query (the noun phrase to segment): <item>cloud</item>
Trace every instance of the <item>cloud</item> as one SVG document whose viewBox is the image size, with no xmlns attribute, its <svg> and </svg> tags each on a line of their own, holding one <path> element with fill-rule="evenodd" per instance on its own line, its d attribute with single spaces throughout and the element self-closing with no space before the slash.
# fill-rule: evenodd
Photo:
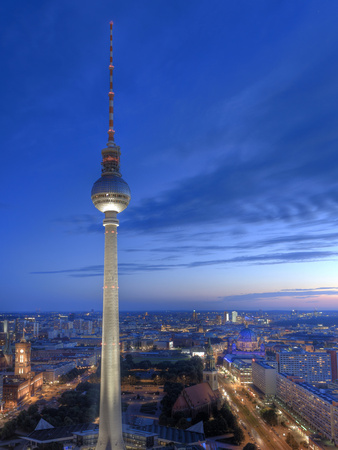
<svg viewBox="0 0 338 450">
<path fill-rule="evenodd" d="M 282 289 L 281 292 L 306 292 L 306 293 L 310 292 L 310 291 L 315 293 L 317 291 L 333 291 L 337 290 L 338 292 L 338 287 L 321 287 L 317 288 L 307 289 L 302 288 L 294 289 Z"/>
<path fill-rule="evenodd" d="M 263 300 L 272 300 L 281 298 L 300 299 L 304 299 L 308 297 L 329 296 L 338 296 L 338 288 L 311 288 L 309 289 L 287 289 L 273 292 L 253 293 L 234 295 L 220 297 L 221 300 L 227 302 L 241 302 L 250 304 L 250 302 L 257 302 Z M 306 303 L 313 302 L 318 301 L 316 300 L 311 300 Z"/>
<path fill-rule="evenodd" d="M 311 250 L 315 247 L 331 247 L 338 244 L 338 233 L 327 233 L 317 234 L 313 233 L 309 234 L 300 233 L 296 235 L 268 237 L 266 239 L 248 240 L 241 241 L 239 235 L 233 244 L 225 245 L 218 242 L 217 238 L 212 240 L 215 243 L 204 245 L 199 244 L 203 236 L 203 242 L 208 241 L 205 239 L 205 233 L 200 235 L 196 234 L 181 236 L 186 243 L 190 237 L 191 243 L 188 245 L 171 245 L 156 247 L 147 247 L 146 250 L 142 247 L 135 248 L 129 248 L 125 250 L 128 253 L 134 253 L 147 252 L 157 254 L 164 254 L 168 255 L 173 254 L 177 255 L 186 254 L 207 254 L 215 252 L 242 251 L 247 251 L 261 249 L 266 247 L 271 248 L 276 246 L 280 246 L 291 251 L 300 248 L 303 250 Z M 177 243 L 178 237 L 175 233 L 174 243 Z M 288 243 L 292 245 L 287 246 Z"/>
<path fill-rule="evenodd" d="M 331 259 L 337 257 L 338 253 L 330 252 L 304 252 L 282 253 L 248 256 L 241 256 L 225 259 L 203 260 L 186 263 L 165 264 L 160 262 L 158 263 L 119 263 L 119 274 L 122 275 L 140 272 L 151 272 L 178 269 L 181 268 L 191 268 L 211 266 L 220 266 L 237 263 L 240 264 L 277 264 L 299 262 Z M 41 275 L 50 274 L 67 274 L 73 277 L 84 277 L 101 276 L 103 273 L 103 265 L 89 266 L 77 269 L 66 269 L 47 271 L 39 271 L 31 272 L 31 274 Z"/>
<path fill-rule="evenodd" d="M 200 167 L 199 173 L 176 181 L 171 188 L 130 207 L 126 216 L 125 227 L 145 233 L 153 233 L 163 229 L 176 229 L 181 227 L 244 224 L 300 223 L 316 221 L 321 214 L 328 223 L 334 218 L 338 203 L 338 185 L 335 167 L 338 130 L 336 126 L 338 115 L 333 93 L 338 90 L 338 63 L 332 61 L 333 48 L 329 51 L 325 51 L 322 56 L 307 63 L 297 61 L 297 55 L 293 57 L 295 68 L 289 65 L 285 68 L 281 66 L 275 68 L 262 79 L 239 92 L 232 98 L 225 98 L 216 105 L 210 105 L 206 113 L 209 119 L 204 132 L 213 136 L 212 143 L 202 142 L 200 132 L 195 141 L 190 139 L 186 141 L 196 156 L 207 151 L 209 162 Z M 323 72 L 323 65 L 331 68 Z M 194 171 L 198 167 L 195 160 Z"/>
<path fill-rule="evenodd" d="M 97 265 L 93 266 L 88 266 L 80 268 L 74 269 L 64 269 L 58 270 L 42 271 L 38 271 L 30 272 L 30 274 L 38 275 L 55 274 L 68 274 L 73 277 L 85 277 L 100 276 L 103 274 L 103 270 L 104 266 L 102 265 Z"/>
</svg>

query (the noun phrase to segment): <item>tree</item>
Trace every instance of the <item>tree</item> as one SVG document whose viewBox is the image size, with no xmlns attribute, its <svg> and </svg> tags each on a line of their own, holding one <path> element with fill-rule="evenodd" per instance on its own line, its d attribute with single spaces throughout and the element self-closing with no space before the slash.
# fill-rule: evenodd
<svg viewBox="0 0 338 450">
<path fill-rule="evenodd" d="M 199 423 L 200 421 L 207 422 L 209 419 L 209 415 L 204 411 L 199 411 L 195 417 L 196 418 L 192 419 L 192 425 Z"/>
<path fill-rule="evenodd" d="M 125 362 L 129 367 L 129 369 L 133 369 L 135 365 L 134 364 L 133 358 L 131 354 L 126 354 L 125 358 Z"/>
<path fill-rule="evenodd" d="M 234 434 L 233 439 L 234 444 L 236 445 L 240 445 L 243 441 L 245 438 L 242 428 L 237 425 L 236 425 L 233 430 Z"/>
<path fill-rule="evenodd" d="M 138 365 L 140 369 L 145 370 L 149 370 L 152 366 L 152 365 L 151 361 L 147 360 L 142 360 L 144 361 L 140 361 L 139 365 Z"/>
<path fill-rule="evenodd" d="M 31 405 L 30 405 L 27 411 L 30 416 L 34 416 L 37 412 L 38 414 L 38 406 L 35 404 Z"/>
<path fill-rule="evenodd" d="M 233 428 L 237 426 L 237 421 L 235 416 L 231 411 L 227 405 L 228 404 L 223 404 L 219 412 L 225 420 L 227 424 L 227 426 L 231 429 L 235 429 Z"/>
<path fill-rule="evenodd" d="M 177 421 L 176 426 L 177 428 L 185 430 L 186 429 L 190 426 L 191 426 L 191 423 L 184 417 L 182 417 Z"/>
<path fill-rule="evenodd" d="M 223 433 L 219 430 L 217 420 L 213 419 L 210 420 L 204 423 L 204 428 L 205 436 L 208 437 L 217 436 Z"/>
<path fill-rule="evenodd" d="M 0 437 L 1 435 L 1 440 L 5 440 L 10 438 L 15 435 L 15 434 L 17 423 L 15 419 L 14 419 L 5 423 L 4 427 L 1 430 Z"/>
<path fill-rule="evenodd" d="M 292 449 L 293 450 L 297 450 L 299 449 L 299 445 L 295 438 L 294 437 L 291 433 L 288 433 L 286 440 L 286 442 Z"/>
<path fill-rule="evenodd" d="M 247 443 L 243 448 L 243 450 L 257 450 L 257 446 L 255 444 L 251 443 Z"/>
<path fill-rule="evenodd" d="M 180 383 L 176 383 L 166 382 L 163 389 L 166 394 L 161 401 L 162 411 L 162 413 L 166 415 L 168 418 L 171 417 L 171 411 L 173 406 L 183 389 L 183 385 Z"/>
<path fill-rule="evenodd" d="M 266 409 L 261 412 L 261 415 L 263 419 L 268 425 L 272 426 L 276 426 L 278 422 L 276 411 L 273 409 Z"/>
</svg>

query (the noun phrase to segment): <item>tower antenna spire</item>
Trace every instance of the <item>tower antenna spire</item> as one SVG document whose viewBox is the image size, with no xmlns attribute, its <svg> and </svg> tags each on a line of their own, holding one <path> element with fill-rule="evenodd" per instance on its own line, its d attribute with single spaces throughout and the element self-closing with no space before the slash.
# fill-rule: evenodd
<svg viewBox="0 0 338 450">
<path fill-rule="evenodd" d="M 110 62 L 109 67 L 110 77 L 109 100 L 109 122 L 108 137 L 109 135 L 108 142 L 108 146 L 110 146 L 114 144 L 114 136 L 115 132 L 113 128 L 113 119 L 114 103 L 113 80 L 113 72 L 114 68 L 113 63 L 113 35 L 112 30 L 113 26 L 113 22 L 111 20 L 110 25 Z"/>
</svg>

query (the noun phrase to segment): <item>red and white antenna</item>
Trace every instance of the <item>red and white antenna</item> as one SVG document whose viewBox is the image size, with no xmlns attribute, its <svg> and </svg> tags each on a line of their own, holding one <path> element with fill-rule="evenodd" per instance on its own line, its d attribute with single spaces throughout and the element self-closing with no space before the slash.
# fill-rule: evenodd
<svg viewBox="0 0 338 450">
<path fill-rule="evenodd" d="M 115 132 L 113 128 L 113 118 L 114 102 L 113 81 L 113 72 L 114 68 L 113 63 L 113 38 L 112 31 L 113 23 L 111 20 L 110 25 L 110 62 L 109 66 L 110 78 L 109 101 L 109 118 L 108 143 L 114 143 L 114 136 Z"/>
</svg>

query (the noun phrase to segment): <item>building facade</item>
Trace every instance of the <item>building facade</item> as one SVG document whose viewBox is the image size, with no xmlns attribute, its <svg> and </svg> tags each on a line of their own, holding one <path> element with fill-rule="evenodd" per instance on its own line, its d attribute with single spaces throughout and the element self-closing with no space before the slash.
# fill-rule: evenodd
<svg viewBox="0 0 338 450">
<path fill-rule="evenodd" d="M 43 384 L 43 373 L 33 374 L 32 372 L 26 380 L 21 377 L 10 376 L 4 377 L 3 386 L 3 400 L 7 408 L 8 407 L 13 407 L 18 405 L 22 400 L 31 396 L 35 395 L 37 390 L 41 388 Z"/>
<path fill-rule="evenodd" d="M 303 378 L 307 382 L 314 385 L 317 385 L 329 383 L 332 379 L 331 370 L 331 358 L 329 354 L 325 352 L 284 351 L 276 353 L 276 358 L 278 365 L 278 373 L 285 373 Z"/>
<path fill-rule="evenodd" d="M 338 444 L 338 397 L 329 393 L 325 392 L 314 387 L 300 378 L 295 376 L 284 374 L 277 374 L 276 383 L 276 395 L 283 403 L 298 414 L 311 426 L 319 431 L 323 437 L 331 440 Z"/>
<path fill-rule="evenodd" d="M 210 340 L 209 338 L 208 345 L 206 351 L 205 366 L 203 372 L 203 381 L 208 383 L 213 391 L 217 391 L 218 389 L 218 382 L 217 373 L 213 351 Z"/>
<path fill-rule="evenodd" d="M 23 378 L 27 378 L 31 371 L 31 343 L 26 341 L 23 337 L 20 342 L 15 344 L 15 375 Z"/>
<path fill-rule="evenodd" d="M 276 393 L 276 383 L 277 369 L 269 365 L 263 361 L 255 361 L 255 359 L 252 363 L 252 381 L 255 386 L 266 396 L 274 396 Z"/>
</svg>

